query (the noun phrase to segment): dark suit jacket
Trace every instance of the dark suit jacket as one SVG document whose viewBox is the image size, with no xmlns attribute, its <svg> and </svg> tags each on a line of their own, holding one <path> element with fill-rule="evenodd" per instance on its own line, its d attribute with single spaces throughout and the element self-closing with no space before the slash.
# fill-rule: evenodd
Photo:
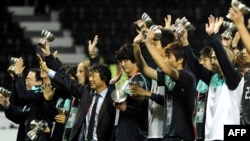
<svg viewBox="0 0 250 141">
<path fill-rule="evenodd" d="M 25 129 L 26 129 L 25 122 L 27 116 L 27 112 L 23 112 L 23 106 L 18 106 L 10 105 L 9 108 L 4 110 L 6 118 L 14 122 L 14 123 L 19 124 L 17 136 L 16 141 L 25 141 L 26 134 Z"/>
<path fill-rule="evenodd" d="M 79 137 L 82 125 L 85 124 L 85 118 L 91 104 L 93 96 L 93 92 L 88 84 L 84 86 L 78 84 L 77 81 L 68 79 L 67 77 L 62 75 L 58 73 L 56 73 L 53 79 L 57 84 L 63 85 L 69 90 L 70 90 L 72 94 L 77 94 L 73 96 L 81 100 L 80 101 L 78 107 L 78 109 L 75 121 L 71 131 L 72 131 L 70 137 L 70 141 L 77 141 L 78 137 Z M 97 136 L 99 141 L 108 141 L 112 140 L 113 136 L 114 125 L 115 115 L 115 107 L 113 106 L 113 102 L 111 98 L 111 93 L 114 89 L 114 86 L 109 86 L 107 94 L 105 98 L 98 117 L 97 130 Z"/>
</svg>

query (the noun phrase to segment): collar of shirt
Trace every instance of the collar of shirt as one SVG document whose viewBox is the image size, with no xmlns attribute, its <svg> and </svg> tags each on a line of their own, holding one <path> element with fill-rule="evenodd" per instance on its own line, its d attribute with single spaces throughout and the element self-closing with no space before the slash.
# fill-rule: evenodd
<svg viewBox="0 0 250 141">
<path fill-rule="evenodd" d="M 107 88 L 105 89 L 99 94 L 101 98 L 105 98 L 106 94 L 107 96 L 108 88 Z M 95 90 L 93 94 L 97 93 Z"/>
</svg>

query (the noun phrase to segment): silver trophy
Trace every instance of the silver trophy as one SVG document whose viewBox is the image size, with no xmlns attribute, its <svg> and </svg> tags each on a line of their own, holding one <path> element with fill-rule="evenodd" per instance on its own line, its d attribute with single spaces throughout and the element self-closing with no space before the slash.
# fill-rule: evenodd
<svg viewBox="0 0 250 141">
<path fill-rule="evenodd" d="M 153 31 L 154 33 L 154 40 L 160 40 L 162 33 L 160 28 L 156 25 L 152 25 L 152 27 L 151 25 L 149 29 Z M 142 33 L 143 39 L 147 39 L 146 38 L 147 31 L 143 30 Z"/>
<path fill-rule="evenodd" d="M 145 23 L 147 27 L 149 27 L 153 25 L 153 21 L 152 20 L 148 14 L 144 12 L 142 15 L 140 20 L 138 21 L 140 22 L 135 23 L 135 28 L 138 30 L 140 30 L 144 27 Z"/>
<path fill-rule="evenodd" d="M 222 34 L 221 36 L 227 39 L 233 38 L 232 37 L 232 32 L 230 30 L 226 29 Z"/>
<path fill-rule="evenodd" d="M 234 33 L 237 29 L 234 23 L 226 21 L 223 22 L 223 27 L 227 29 L 222 33 L 222 35 L 224 38 L 228 38 L 228 39 L 232 37 L 233 31 Z"/>
<path fill-rule="evenodd" d="M 190 31 L 195 30 L 195 27 L 185 18 L 187 17 L 182 17 L 184 18 L 179 19 L 181 18 L 177 18 L 174 25 L 171 26 L 171 29 L 172 31 L 177 33 L 180 38 L 184 33 L 184 29 L 187 29 L 185 30 Z"/>
<path fill-rule="evenodd" d="M 11 57 L 10 61 L 10 65 L 7 71 L 10 73 L 14 73 L 15 71 L 15 65 L 18 60 L 18 58 L 12 57 Z"/>
<path fill-rule="evenodd" d="M 162 33 L 160 28 L 156 25 L 152 25 L 150 28 L 150 31 L 151 29 L 154 33 L 154 40 L 160 40 Z"/>
<path fill-rule="evenodd" d="M 1 94 L 5 97 L 10 97 L 11 93 L 12 92 L 2 87 L 0 87 L 0 94 Z"/>
<path fill-rule="evenodd" d="M 33 141 L 38 141 L 39 139 L 40 134 L 48 127 L 48 123 L 44 120 L 39 121 L 37 120 L 32 120 L 30 124 L 30 126 L 31 130 L 27 133 L 27 136 Z"/>
<path fill-rule="evenodd" d="M 114 90 L 111 94 L 111 97 L 113 101 L 113 102 L 117 103 L 121 103 L 125 101 L 127 98 L 127 94 L 123 91 L 125 90 L 118 89 Z"/>
<path fill-rule="evenodd" d="M 246 5 L 241 2 L 237 0 L 232 0 L 231 2 L 231 6 L 236 6 L 242 13 L 243 14 L 249 14 L 250 12 L 250 8 L 246 6 Z M 226 16 L 226 18 L 231 19 L 231 15 L 229 12 Z"/>
<path fill-rule="evenodd" d="M 228 21 L 224 21 L 223 23 L 223 27 L 232 31 L 233 32 L 237 30 L 237 29 L 234 23 Z"/>
<path fill-rule="evenodd" d="M 45 43 L 47 39 L 48 41 L 51 42 L 52 42 L 55 38 L 54 34 L 47 30 L 42 30 L 41 35 L 42 39 L 38 41 L 38 46 L 41 47 L 45 47 Z"/>
</svg>

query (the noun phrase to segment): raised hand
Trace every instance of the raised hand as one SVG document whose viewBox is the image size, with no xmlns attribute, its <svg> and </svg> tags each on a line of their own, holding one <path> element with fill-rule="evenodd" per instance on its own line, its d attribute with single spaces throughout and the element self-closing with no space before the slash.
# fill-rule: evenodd
<svg viewBox="0 0 250 141">
<path fill-rule="evenodd" d="M 50 47 L 47 39 L 46 41 L 45 39 L 45 45 L 42 47 L 40 47 L 41 51 L 42 52 L 44 56 L 49 56 L 51 54 Z M 44 39 L 41 38 L 40 40 L 44 40 Z"/>
<path fill-rule="evenodd" d="M 18 59 L 15 64 L 15 74 L 22 74 L 24 69 L 25 69 L 24 62 L 22 57 L 18 58 Z"/>
<path fill-rule="evenodd" d="M 117 83 L 120 79 L 122 75 L 123 70 L 122 69 L 119 65 L 118 68 L 116 76 L 110 80 L 109 84 L 113 84 Z"/>
<path fill-rule="evenodd" d="M 242 13 L 236 6 L 232 6 L 229 10 L 229 12 L 231 15 L 231 19 L 235 24 L 237 26 L 244 24 L 244 17 Z"/>
<path fill-rule="evenodd" d="M 46 64 L 43 60 L 39 54 L 35 55 L 37 56 L 38 61 L 40 65 L 40 68 L 47 73 L 49 72 L 49 69 Z"/>
<path fill-rule="evenodd" d="M 44 98 L 46 98 L 44 99 L 48 101 L 52 100 L 55 92 L 55 88 L 52 88 L 51 85 L 52 84 L 46 83 L 44 85 L 43 83 L 42 89 Z"/>
<path fill-rule="evenodd" d="M 143 40 L 142 32 L 139 32 L 135 38 L 134 37 L 133 43 L 138 44 L 142 42 Z"/>
<path fill-rule="evenodd" d="M 182 46 L 186 46 L 189 45 L 188 36 L 188 32 L 185 28 L 183 29 L 184 31 L 183 35 L 179 37 L 179 39 L 181 42 Z"/>
<path fill-rule="evenodd" d="M 170 29 L 171 27 L 172 18 L 170 14 L 168 14 L 167 17 L 164 18 L 165 23 L 165 27 L 163 28 L 167 29 Z"/>
<path fill-rule="evenodd" d="M 218 19 L 218 17 L 215 19 L 214 32 L 216 35 L 218 33 L 220 28 L 224 21 L 224 18 L 223 17 L 219 17 Z"/>
<path fill-rule="evenodd" d="M 212 15 L 211 14 L 208 18 L 208 23 L 205 24 L 205 28 L 208 35 L 210 35 L 214 33 L 215 21 L 215 17 Z"/>
<path fill-rule="evenodd" d="M 89 45 L 88 46 L 89 55 L 93 57 L 97 56 L 96 55 L 96 46 L 98 42 L 98 35 L 95 35 L 95 36 L 92 42 L 91 41 L 90 39 L 88 42 Z"/>
</svg>

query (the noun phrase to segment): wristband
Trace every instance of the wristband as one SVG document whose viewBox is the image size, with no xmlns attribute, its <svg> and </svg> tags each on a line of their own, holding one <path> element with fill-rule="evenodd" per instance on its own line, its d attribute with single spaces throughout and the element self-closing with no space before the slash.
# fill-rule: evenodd
<svg viewBox="0 0 250 141">
<path fill-rule="evenodd" d="M 15 75 L 18 77 L 22 77 L 23 75 L 19 73 Z"/>
</svg>

